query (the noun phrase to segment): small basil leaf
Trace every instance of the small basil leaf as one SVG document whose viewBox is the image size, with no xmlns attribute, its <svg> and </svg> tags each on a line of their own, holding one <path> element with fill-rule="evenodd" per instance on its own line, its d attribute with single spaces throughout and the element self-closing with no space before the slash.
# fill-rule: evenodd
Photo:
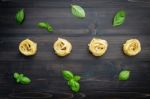
<svg viewBox="0 0 150 99">
<path fill-rule="evenodd" d="M 19 83 L 20 83 L 20 82 L 24 76 L 23 74 L 19 74 L 18 78 L 16 78 L 16 82 Z"/>
<path fill-rule="evenodd" d="M 68 80 L 72 79 L 73 77 L 73 73 L 70 71 L 65 70 L 63 71 L 62 72 L 62 73 L 65 79 Z"/>
<path fill-rule="evenodd" d="M 130 71 L 126 70 L 124 70 L 120 72 L 119 76 L 119 80 L 128 80 L 130 75 Z"/>
<path fill-rule="evenodd" d="M 24 75 L 25 74 L 20 74 L 20 77 L 23 77 Z"/>
<path fill-rule="evenodd" d="M 70 86 L 72 90 L 72 91 L 77 92 L 80 90 L 80 84 L 77 82 L 73 80 L 72 81 L 70 85 Z"/>
<path fill-rule="evenodd" d="M 52 26 L 49 25 L 47 29 L 49 32 L 52 32 L 53 30 Z"/>
<path fill-rule="evenodd" d="M 14 77 L 15 79 L 19 78 L 20 74 L 19 76 L 19 73 L 14 73 Z"/>
<path fill-rule="evenodd" d="M 48 28 L 48 25 L 50 25 L 46 22 L 40 22 L 36 25 L 38 25 L 38 27 L 43 28 Z"/>
<path fill-rule="evenodd" d="M 76 75 L 77 76 L 75 76 L 72 78 L 76 81 L 78 81 L 82 78 L 81 77 Z"/>
<path fill-rule="evenodd" d="M 21 73 L 17 79 L 22 79 L 24 77 L 23 73 L 22 75 Z"/>
<path fill-rule="evenodd" d="M 54 31 L 53 30 L 52 26 L 47 23 L 48 22 L 40 22 L 36 25 L 40 28 L 43 28 L 48 30 L 50 32 Z"/>
<path fill-rule="evenodd" d="M 121 10 L 122 11 L 118 11 L 115 15 L 113 21 L 113 26 L 115 26 L 113 27 L 118 26 L 124 23 L 126 16 L 126 15 L 125 11 Z"/>
<path fill-rule="evenodd" d="M 27 77 L 23 77 L 20 82 L 22 84 L 30 84 L 31 82 L 31 80 Z"/>
<path fill-rule="evenodd" d="M 24 9 L 22 9 L 18 11 L 16 15 L 16 20 L 18 24 L 22 24 L 24 20 L 25 14 L 24 13 Z"/>
<path fill-rule="evenodd" d="M 20 79 L 17 79 L 16 82 L 19 83 L 20 83 Z"/>
<path fill-rule="evenodd" d="M 73 15 L 80 18 L 84 18 L 86 15 L 84 10 L 81 6 L 77 5 L 71 5 L 71 10 Z"/>
<path fill-rule="evenodd" d="M 71 79 L 68 81 L 68 85 L 71 86 L 73 85 L 71 84 L 73 84 L 75 80 L 74 79 Z"/>
</svg>

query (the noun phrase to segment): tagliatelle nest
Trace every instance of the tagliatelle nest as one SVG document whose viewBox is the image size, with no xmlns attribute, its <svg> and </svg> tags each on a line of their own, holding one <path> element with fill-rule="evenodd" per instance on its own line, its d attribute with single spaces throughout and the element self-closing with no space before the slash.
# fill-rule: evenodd
<svg viewBox="0 0 150 99">
<path fill-rule="evenodd" d="M 108 44 L 106 40 L 101 39 L 97 38 L 93 38 L 89 44 L 88 44 L 90 52 L 95 56 L 102 56 L 104 53 L 105 55 L 105 53 L 107 50 Z"/>
<path fill-rule="evenodd" d="M 72 50 L 72 46 L 70 42 L 65 39 L 59 38 L 58 39 L 54 44 L 53 46 L 54 48 L 55 53 L 59 56 L 65 56 L 69 54 L 70 54 L 71 50 Z"/>
<path fill-rule="evenodd" d="M 36 54 L 37 48 L 37 43 L 34 42 L 29 39 L 26 39 L 22 41 L 19 45 L 19 50 L 22 54 L 26 56 L 30 56 Z"/>
<path fill-rule="evenodd" d="M 134 56 L 138 54 L 141 50 L 141 45 L 139 40 L 137 39 L 130 39 L 129 41 L 128 39 L 125 43 L 124 45 L 123 43 L 123 50 L 126 55 L 130 56 Z"/>
</svg>

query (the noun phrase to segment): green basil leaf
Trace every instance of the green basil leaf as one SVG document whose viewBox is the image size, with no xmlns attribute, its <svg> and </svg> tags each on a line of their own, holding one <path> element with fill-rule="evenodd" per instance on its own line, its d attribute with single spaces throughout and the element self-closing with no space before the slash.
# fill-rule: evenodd
<svg viewBox="0 0 150 99">
<path fill-rule="evenodd" d="M 17 83 L 19 83 L 23 77 L 24 75 L 23 74 L 15 73 L 14 74 L 14 78 L 15 78 Z"/>
<path fill-rule="evenodd" d="M 14 77 L 15 79 L 19 78 L 20 74 L 19 76 L 19 73 L 14 73 Z"/>
<path fill-rule="evenodd" d="M 22 9 L 18 11 L 16 15 L 16 20 L 18 24 L 22 24 L 24 20 L 25 14 L 24 13 L 24 9 Z"/>
<path fill-rule="evenodd" d="M 62 72 L 62 73 L 65 79 L 68 80 L 72 79 L 73 77 L 73 73 L 70 71 L 65 70 L 63 71 Z"/>
<path fill-rule="evenodd" d="M 30 84 L 31 82 L 31 80 L 27 77 L 23 77 L 20 81 L 21 84 Z"/>
<path fill-rule="evenodd" d="M 71 86 L 72 91 L 77 92 L 80 90 L 80 84 L 74 80 L 73 79 L 70 83 L 70 88 Z"/>
<path fill-rule="evenodd" d="M 19 74 L 19 77 L 16 79 L 17 81 L 18 84 L 22 79 L 24 76 L 23 74 Z"/>
<path fill-rule="evenodd" d="M 130 75 L 130 71 L 126 70 L 124 70 L 120 72 L 119 76 L 119 80 L 128 80 Z"/>
<path fill-rule="evenodd" d="M 71 5 L 71 10 L 73 15 L 80 18 L 84 18 L 86 15 L 84 10 L 81 6 L 77 5 Z"/>
<path fill-rule="evenodd" d="M 52 32 L 53 30 L 52 26 L 49 25 L 47 29 L 49 32 Z"/>
<path fill-rule="evenodd" d="M 73 84 L 75 80 L 74 79 L 71 79 L 68 81 L 68 85 L 71 86 L 73 85 L 71 84 Z"/>
<path fill-rule="evenodd" d="M 126 16 L 126 15 L 125 11 L 121 10 L 122 11 L 118 11 L 115 15 L 113 21 L 113 26 L 115 26 L 113 27 L 118 26 L 124 23 Z"/>
<path fill-rule="evenodd" d="M 22 74 L 20 74 L 18 78 L 19 79 L 21 79 L 25 76 Z"/>
<path fill-rule="evenodd" d="M 46 22 L 40 22 L 36 25 L 38 25 L 38 27 L 43 28 L 48 28 L 49 24 Z"/>
<path fill-rule="evenodd" d="M 40 22 L 37 24 L 39 28 L 43 28 L 49 30 L 47 31 L 51 32 L 53 31 L 53 27 L 46 22 Z"/>
<path fill-rule="evenodd" d="M 16 79 L 16 82 L 19 83 L 20 83 L 20 79 Z"/>
<path fill-rule="evenodd" d="M 77 76 L 75 76 L 72 78 L 76 81 L 78 81 L 82 78 L 81 77 L 76 75 Z"/>
<path fill-rule="evenodd" d="M 77 92 L 80 90 L 80 86 L 78 82 L 73 79 L 72 79 L 68 81 L 68 85 L 69 85 L 72 91 Z"/>
</svg>

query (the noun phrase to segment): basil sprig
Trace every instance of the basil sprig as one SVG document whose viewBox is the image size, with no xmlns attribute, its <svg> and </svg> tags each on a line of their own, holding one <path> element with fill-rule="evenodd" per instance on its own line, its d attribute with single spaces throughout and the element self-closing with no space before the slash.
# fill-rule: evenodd
<svg viewBox="0 0 150 99">
<path fill-rule="evenodd" d="M 25 9 L 23 9 L 19 10 L 16 14 L 16 21 L 18 24 L 22 24 L 24 20 L 25 15 L 24 10 Z"/>
<path fill-rule="evenodd" d="M 69 86 L 73 92 L 79 92 L 80 88 L 80 86 L 79 82 L 81 78 L 79 78 L 81 77 L 77 75 L 73 76 L 75 75 L 70 71 L 66 70 L 63 70 L 62 73 L 64 77 L 67 81 Z"/>
<path fill-rule="evenodd" d="M 126 16 L 126 15 L 125 11 L 121 10 L 117 12 L 114 17 L 113 21 L 113 25 L 114 27 L 119 26 L 124 23 Z"/>
<path fill-rule="evenodd" d="M 84 10 L 81 6 L 77 5 L 73 5 L 72 3 L 71 7 L 71 11 L 73 15 L 80 18 L 84 18 L 86 15 L 85 11 Z"/>
<path fill-rule="evenodd" d="M 128 80 L 130 75 L 130 71 L 128 70 L 124 70 L 120 72 L 119 75 L 119 80 L 124 80 L 122 81 L 127 80 Z"/>
<path fill-rule="evenodd" d="M 14 73 L 14 78 L 15 78 L 17 83 L 23 84 L 24 85 L 32 83 L 31 82 L 30 78 L 29 78 L 25 76 L 23 75 L 25 74 Z"/>
<path fill-rule="evenodd" d="M 40 22 L 36 25 L 40 28 L 47 29 L 47 31 L 52 32 L 53 30 L 53 28 L 49 23 L 45 22 Z"/>
</svg>

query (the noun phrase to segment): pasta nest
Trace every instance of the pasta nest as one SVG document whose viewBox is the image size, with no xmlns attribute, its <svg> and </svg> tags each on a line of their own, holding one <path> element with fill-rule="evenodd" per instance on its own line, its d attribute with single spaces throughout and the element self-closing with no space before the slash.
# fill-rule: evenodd
<svg viewBox="0 0 150 99">
<path fill-rule="evenodd" d="M 123 43 L 123 50 L 126 55 L 130 56 L 134 56 L 138 54 L 141 50 L 141 45 L 139 40 L 137 39 L 130 39 L 126 41 L 124 45 Z"/>
<path fill-rule="evenodd" d="M 88 44 L 90 52 L 95 56 L 102 56 L 104 53 L 105 55 L 105 53 L 107 50 L 108 44 L 106 40 L 101 39 L 97 38 L 93 38 L 89 44 Z"/>
<path fill-rule="evenodd" d="M 70 54 L 71 50 L 72 50 L 72 46 L 70 42 L 65 39 L 59 38 L 58 39 L 54 44 L 53 46 L 54 48 L 55 53 L 59 56 L 65 56 L 69 54 Z"/>
<path fill-rule="evenodd" d="M 37 43 L 34 42 L 29 39 L 26 39 L 22 41 L 19 45 L 19 50 L 22 54 L 26 56 L 30 56 L 36 54 L 37 50 Z"/>
</svg>

